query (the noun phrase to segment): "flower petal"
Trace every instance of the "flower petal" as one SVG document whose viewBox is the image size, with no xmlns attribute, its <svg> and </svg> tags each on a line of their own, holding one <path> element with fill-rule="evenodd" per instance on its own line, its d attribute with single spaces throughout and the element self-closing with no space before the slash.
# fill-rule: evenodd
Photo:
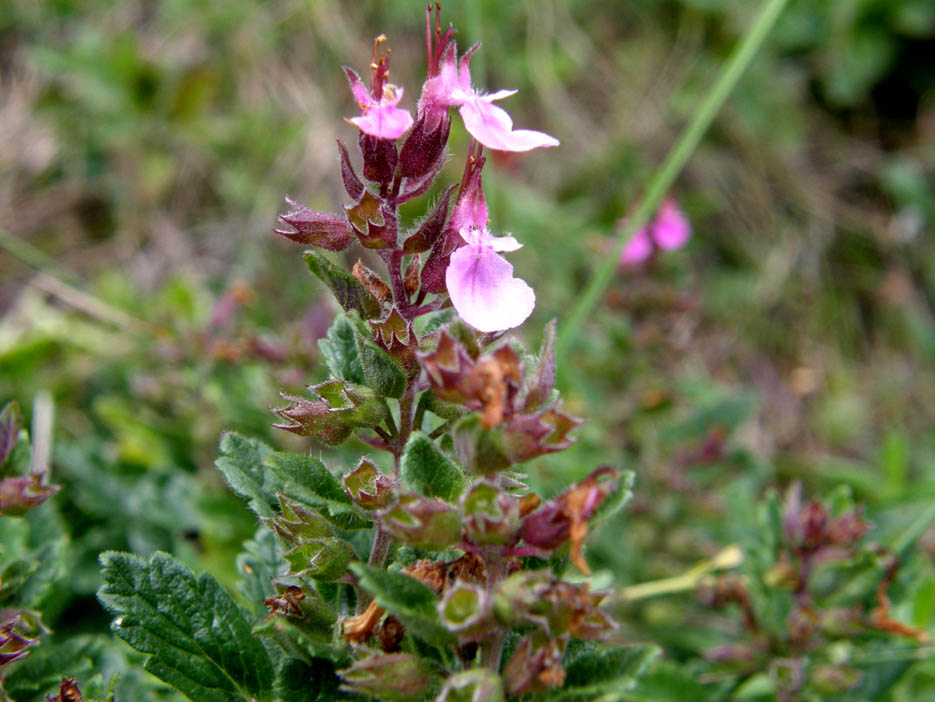
<svg viewBox="0 0 935 702">
<path fill-rule="evenodd" d="M 622 266 L 628 266 L 637 265 L 646 261 L 651 255 L 654 248 L 645 228 L 638 231 L 626 244 L 621 255 L 619 263 Z"/>
<path fill-rule="evenodd" d="M 408 130 L 413 123 L 413 119 L 408 110 L 394 107 L 390 105 L 377 105 L 368 110 L 363 116 L 348 119 L 366 134 L 383 139 L 396 139 Z"/>
<path fill-rule="evenodd" d="M 691 235 L 691 227 L 689 222 L 672 199 L 667 199 L 663 204 L 652 227 L 654 241 L 661 249 L 668 250 L 678 249 L 686 244 Z"/>
<path fill-rule="evenodd" d="M 459 233 L 462 239 L 469 245 L 476 247 L 486 247 L 491 249 L 496 252 L 510 252 L 520 249 L 523 245 L 513 236 L 494 237 L 485 227 L 473 226 L 471 227 L 464 227 L 460 229 Z"/>
<path fill-rule="evenodd" d="M 535 304 L 535 293 L 524 281 L 513 277 L 513 266 L 491 249 L 484 246 L 465 245 L 451 254 L 450 262 L 446 272 L 446 284 L 453 304 L 461 318 L 480 331 L 485 332 L 500 331 L 518 326 L 530 316 Z"/>
<path fill-rule="evenodd" d="M 467 131 L 483 145 L 494 150 L 517 152 L 524 152 L 535 148 L 557 146 L 559 141 L 544 133 L 531 130 L 512 130 L 512 121 L 507 112 L 481 97 L 476 95 L 464 102 L 459 109 Z"/>
</svg>

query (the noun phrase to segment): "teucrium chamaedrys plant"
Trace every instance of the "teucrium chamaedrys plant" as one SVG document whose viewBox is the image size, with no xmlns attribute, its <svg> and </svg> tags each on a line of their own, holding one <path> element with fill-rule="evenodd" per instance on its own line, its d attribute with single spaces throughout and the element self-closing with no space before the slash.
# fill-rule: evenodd
<svg viewBox="0 0 935 702">
<path fill-rule="evenodd" d="M 531 491 L 517 467 L 527 460 L 566 448 L 579 421 L 563 412 L 554 385 L 554 324 L 547 327 L 539 354 L 533 357 L 501 335 L 530 316 L 536 296 L 501 255 L 522 246 L 514 237 L 491 234 L 482 183 L 485 148 L 519 152 L 559 144 L 541 131 L 514 130 L 508 114 L 492 103 L 512 93 L 480 94 L 472 85 L 468 62 L 477 46 L 458 58 L 453 29 L 441 30 L 438 8 L 426 12 L 428 71 L 415 118 L 399 106 L 404 90 L 388 82 L 389 58 L 377 38 L 368 82 L 344 68 L 362 114 L 349 120 L 359 128 L 360 176 L 343 144 L 338 144 L 341 176 L 350 201 L 341 215 L 316 212 L 293 202 L 278 233 L 311 248 L 304 254 L 309 268 L 334 294 L 343 309 L 319 345 L 332 377 L 276 411 L 285 430 L 334 446 L 356 435 L 375 451 L 392 455 L 392 469 L 384 473 L 371 455 L 333 471 L 311 456 L 279 452 L 233 433 L 223 437 L 218 468 L 264 523 L 240 559 L 241 593 L 255 608 L 249 615 L 208 575 L 196 576 L 164 553 L 145 561 L 120 553 L 105 554 L 101 601 L 117 616 L 113 628 L 132 646 L 148 654 L 148 670 L 196 700 L 377 698 L 382 699 L 494 700 L 540 694 L 553 699 L 593 699 L 628 688 L 656 650 L 645 646 L 614 646 L 604 641 L 617 628 L 599 607 L 603 594 L 561 578 L 569 563 L 587 574 L 582 547 L 590 527 L 626 501 L 630 478 L 604 466 L 546 503 Z M 446 160 L 451 107 L 457 107 L 472 140 L 460 185 L 446 187 L 417 227 L 401 230 L 398 206 L 429 191 Z M 386 265 L 385 278 L 358 261 L 348 273 L 320 250 L 341 251 L 354 244 L 373 250 Z"/>
</svg>

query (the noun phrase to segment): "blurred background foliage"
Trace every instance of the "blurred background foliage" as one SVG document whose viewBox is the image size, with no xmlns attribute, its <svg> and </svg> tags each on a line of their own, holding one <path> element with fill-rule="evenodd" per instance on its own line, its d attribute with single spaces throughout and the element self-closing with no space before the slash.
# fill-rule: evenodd
<svg viewBox="0 0 935 702">
<path fill-rule="evenodd" d="M 356 112 L 339 65 L 366 67 L 374 34 L 386 33 L 393 52 L 392 79 L 406 88 L 403 106 L 414 109 L 424 71 L 422 3 L 229 0 L 223 3 L 125 0 L 5 0 L 0 12 L 0 400 L 16 400 L 28 418 L 34 394 L 47 389 L 56 401 L 53 476 L 65 489 L 43 509 L 69 547 L 60 548 L 53 627 L 59 639 L 105 631 L 105 619 L 92 595 L 98 584 L 97 554 L 104 549 L 168 550 L 232 586 L 238 578 L 233 561 L 255 523 L 212 468 L 219 433 L 228 428 L 292 449 L 303 445 L 269 429 L 280 389 L 294 393 L 323 376 L 316 343 L 330 322 L 331 302 L 305 269 L 298 250 L 270 233 L 285 193 L 321 210 L 343 205 L 334 141 L 357 138 L 343 118 Z M 625 585 L 674 575 L 753 530 L 752 501 L 768 487 L 801 478 L 815 494 L 845 484 L 884 533 L 897 531 L 935 499 L 935 54 L 935 5 L 929 0 L 794 0 L 681 177 L 674 193 L 694 226 L 693 242 L 648 270 L 622 272 L 561 370 L 567 410 L 588 419 L 576 448 L 530 465 L 534 483 L 550 493 L 605 463 L 637 471 L 636 497 L 615 524 L 599 533 L 590 555 L 607 582 Z M 523 156 L 493 153 L 486 180 L 494 230 L 512 230 L 526 245 L 511 261 L 537 291 L 537 312 L 519 334 L 535 349 L 544 322 L 568 310 L 679 130 L 690 117 L 757 8 L 744 0 L 475 0 L 447 3 L 444 16 L 458 27 L 462 48 L 481 40 L 472 73 L 481 88 L 519 88 L 508 105 L 517 123 L 558 136 L 563 147 Z M 676 655 L 698 653 L 703 636 L 674 641 L 671 627 L 684 625 L 687 595 L 620 610 L 631 636 L 658 639 Z M 912 574 L 934 590 L 935 530 Z M 360 445 L 322 454 L 335 468 L 351 465 L 365 448 Z M 465 152 L 467 135 L 456 125 L 451 152 Z M 445 181 L 457 181 L 463 164 L 452 158 Z"/>
</svg>

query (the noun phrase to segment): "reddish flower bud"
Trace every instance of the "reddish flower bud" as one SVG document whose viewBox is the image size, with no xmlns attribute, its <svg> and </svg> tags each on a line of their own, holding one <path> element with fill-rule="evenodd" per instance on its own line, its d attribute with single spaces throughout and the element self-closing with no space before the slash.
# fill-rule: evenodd
<svg viewBox="0 0 935 702">
<path fill-rule="evenodd" d="M 461 581 L 446 590 L 443 598 L 437 607 L 440 619 L 446 628 L 458 635 L 461 641 L 478 639 L 488 634 L 495 624 L 492 617 L 493 611 L 492 598 L 485 587 Z"/>
<path fill-rule="evenodd" d="M 358 260 L 354 265 L 352 269 L 352 274 L 367 290 L 378 302 L 383 303 L 389 302 L 392 298 L 392 293 L 390 287 L 373 271 Z"/>
<path fill-rule="evenodd" d="M 419 373 L 420 369 L 415 350 L 416 344 L 413 333 L 412 323 L 403 319 L 394 306 L 385 319 L 378 321 L 370 320 L 370 326 L 376 343 L 399 362 L 402 366 L 410 380 L 414 379 Z"/>
<path fill-rule="evenodd" d="M 341 479 L 346 493 L 353 502 L 364 509 L 371 510 L 380 509 L 389 504 L 393 497 L 393 480 L 388 476 L 380 472 L 376 466 L 366 458 L 362 458 L 356 468 Z"/>
<path fill-rule="evenodd" d="M 441 500 L 424 498 L 416 495 L 406 494 L 400 495 L 397 502 L 378 514 L 382 524 L 395 538 L 418 547 L 430 550 L 441 550 L 458 542 L 461 537 L 461 521 L 459 513 L 452 507 Z"/>
<path fill-rule="evenodd" d="M 812 670 L 809 677 L 811 685 L 824 695 L 839 695 L 854 689 L 859 685 L 861 678 L 861 672 L 851 667 L 840 665 L 821 665 Z"/>
<path fill-rule="evenodd" d="M 363 176 L 369 180 L 385 185 L 392 183 L 398 160 L 398 156 L 395 141 L 370 135 L 361 131 L 359 137 L 359 144 L 363 159 Z"/>
<path fill-rule="evenodd" d="M 54 495 L 60 490 L 60 486 L 44 484 L 44 475 L 32 474 L 31 475 L 10 477 L 0 480 L 0 514 L 5 514 L 9 516 L 21 516 L 31 509 L 37 506 Z"/>
<path fill-rule="evenodd" d="M 456 185 L 451 183 L 443 192 L 439 198 L 433 210 L 421 223 L 417 231 L 406 239 L 403 246 L 404 250 L 409 253 L 419 253 L 429 250 L 443 233 L 449 210 L 450 196 Z"/>
<path fill-rule="evenodd" d="M 547 503 L 538 510 L 525 518 L 521 532 L 523 540 L 530 545 L 549 551 L 553 550 L 567 541 L 571 541 L 571 560 L 581 572 L 586 574 L 590 572 L 582 553 L 583 542 L 587 535 L 587 520 L 592 517 L 607 495 L 617 487 L 619 476 L 618 472 L 608 467 L 598 469 L 581 482 Z"/>
<path fill-rule="evenodd" d="M 344 682 L 342 689 L 357 694 L 380 699 L 418 699 L 430 682 L 432 671 L 428 663 L 411 654 L 405 653 L 375 654 L 356 662 L 348 668 L 339 672 Z"/>
<path fill-rule="evenodd" d="M 864 521 L 860 509 L 855 509 L 833 520 L 828 528 L 828 540 L 830 544 L 848 547 L 853 546 L 870 530 L 870 524 Z"/>
<path fill-rule="evenodd" d="M 426 115 L 422 115 L 417 121 L 403 144 L 399 157 L 400 173 L 407 178 L 420 178 L 434 169 L 440 160 L 444 160 L 444 155 L 450 132 L 451 123 L 446 110 L 441 118 L 432 125 L 433 120 L 427 120 Z"/>
<path fill-rule="evenodd" d="M 828 537 L 828 528 L 829 520 L 828 513 L 824 506 L 818 501 L 811 501 L 803 508 L 800 518 L 801 548 L 807 551 L 814 551 L 826 544 Z"/>
<path fill-rule="evenodd" d="M 416 253 L 410 260 L 404 275 L 404 289 L 407 295 L 411 297 L 419 290 L 420 281 L 421 257 Z"/>
<path fill-rule="evenodd" d="M 387 409 L 384 402 L 369 388 L 348 384 L 338 379 L 308 387 L 319 396 L 320 401 L 310 401 L 304 398 L 283 394 L 282 397 L 292 403 L 288 407 L 272 410 L 275 414 L 293 423 L 273 426 L 303 436 L 310 436 L 330 445 L 340 444 L 349 437 L 354 427 L 366 427 L 378 425 L 385 421 Z"/>
<path fill-rule="evenodd" d="M 0 670 L 4 666 L 28 655 L 32 647 L 39 644 L 35 637 L 44 630 L 35 613 L 3 610 L 0 613 Z"/>
<path fill-rule="evenodd" d="M 66 677 L 61 682 L 58 695 L 50 695 L 46 696 L 47 702 L 82 702 L 83 698 L 77 683 L 72 677 Z"/>
<path fill-rule="evenodd" d="M 467 539 L 472 543 L 479 545 L 494 544 L 511 545 L 518 539 L 521 516 L 519 499 L 501 490 L 493 482 L 483 481 L 476 484 L 461 497 L 461 508 L 464 515 L 464 527 Z"/>
<path fill-rule="evenodd" d="M 359 201 L 364 192 L 365 188 L 351 165 L 346 147 L 340 140 L 337 141 L 340 157 L 342 178 L 346 191 L 352 200 Z"/>
<path fill-rule="evenodd" d="M 384 207 L 382 201 L 366 190 L 361 198 L 356 204 L 345 207 L 346 214 L 361 245 L 367 248 L 386 248 L 395 246 L 395 227 L 393 223 L 395 216 L 391 210 Z"/>
<path fill-rule="evenodd" d="M 293 209 L 279 216 L 279 220 L 293 228 L 294 232 L 280 229 L 273 230 L 278 234 L 303 245 L 311 245 L 334 251 L 344 250 L 351 242 L 351 230 L 345 217 L 313 211 L 289 198 L 285 198 Z"/>
<path fill-rule="evenodd" d="M 560 687 L 565 681 L 565 672 L 561 665 L 567 641 L 563 639 L 550 639 L 539 632 L 534 632 L 521 640 L 513 655 L 504 667 L 503 674 L 509 696 L 517 696 L 527 693 L 543 692 L 552 687 Z"/>
</svg>

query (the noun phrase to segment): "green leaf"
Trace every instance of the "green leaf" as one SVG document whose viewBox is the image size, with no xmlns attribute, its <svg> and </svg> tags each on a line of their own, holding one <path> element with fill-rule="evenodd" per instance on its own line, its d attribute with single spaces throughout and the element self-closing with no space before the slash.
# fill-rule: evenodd
<svg viewBox="0 0 935 702">
<path fill-rule="evenodd" d="M 406 444 L 401 461 L 401 475 L 405 486 L 427 497 L 437 497 L 449 502 L 457 498 L 464 489 L 464 477 L 458 465 L 445 454 L 434 442 L 421 432 L 413 432 Z"/>
<path fill-rule="evenodd" d="M 318 511 L 333 524 L 344 529 L 355 529 L 368 528 L 371 524 L 370 520 L 359 514 L 337 478 L 328 471 L 324 464 L 313 457 L 283 452 L 271 452 L 264 457 L 264 466 L 282 482 L 282 493 Z"/>
<path fill-rule="evenodd" d="M 620 510 L 632 497 L 632 489 L 635 479 L 634 471 L 623 471 L 620 476 L 617 484 L 601 503 L 589 521 L 589 528 L 593 530 Z"/>
<path fill-rule="evenodd" d="M 407 386 L 406 374 L 401 364 L 374 342 L 368 330 L 361 324 L 353 324 L 355 335 L 356 348 L 361 365 L 365 384 L 381 396 L 396 398 L 401 397 Z"/>
<path fill-rule="evenodd" d="M 305 251 L 306 267 L 330 289 L 341 306 L 346 311 L 355 310 L 365 319 L 370 319 L 379 315 L 381 310 L 379 302 L 350 274 L 338 267 L 322 255 L 314 251 Z"/>
<path fill-rule="evenodd" d="M 233 702 L 253 699 L 270 690 L 273 680 L 273 669 L 265 648 L 252 634 L 250 625 L 241 611 L 213 577 L 205 573 L 197 578 L 189 569 L 168 554 L 157 552 L 147 562 L 130 554 L 106 551 L 100 558 L 104 583 L 97 595 L 106 609 L 116 617 L 112 625 L 114 632 L 134 649 L 151 655 L 145 663 L 146 670 L 197 702 Z"/>
<path fill-rule="evenodd" d="M 397 616 L 410 631 L 436 647 L 442 648 L 451 644 L 454 640 L 454 636 L 441 625 L 436 608 L 439 601 L 434 592 L 427 586 L 406 574 L 372 567 L 362 563 L 351 564 L 350 569 L 360 578 L 359 585 L 373 596 L 379 606 Z"/>
<path fill-rule="evenodd" d="M 220 450 L 223 455 L 216 460 L 215 465 L 224 475 L 229 485 L 234 492 L 248 500 L 249 507 L 260 517 L 271 517 L 277 514 L 275 494 L 281 487 L 272 474 L 263 467 L 263 458 L 273 450 L 262 442 L 244 437 L 231 431 L 223 435 L 220 444 Z"/>
<path fill-rule="evenodd" d="M 44 700 L 46 694 L 57 693 L 62 678 L 66 676 L 81 678 L 91 673 L 93 669 L 92 658 L 100 652 L 100 644 L 87 637 L 77 637 L 57 645 L 50 645 L 45 641 L 25 658 L 15 664 L 9 674 L 3 678 L 1 690 L 6 692 L 11 700 Z"/>
<path fill-rule="evenodd" d="M 365 383 L 364 375 L 357 349 L 355 339 L 355 329 L 345 314 L 337 314 L 328 331 L 326 337 L 318 342 L 318 346 L 329 369 L 335 377 L 344 380 L 360 385 Z"/>
<path fill-rule="evenodd" d="M 236 568 L 241 577 L 236 586 L 238 591 L 254 609 L 254 613 L 260 618 L 265 617 L 268 611 L 263 601 L 276 593 L 270 581 L 281 571 L 282 557 L 277 545 L 276 535 L 271 529 L 261 525 L 257 530 L 253 538 L 243 543 L 243 551 L 236 557 Z"/>
<path fill-rule="evenodd" d="M 711 690 L 697 681 L 697 675 L 675 664 L 664 662 L 659 662 L 652 666 L 651 670 L 641 677 L 632 692 L 632 700 L 653 700 L 653 702 L 683 702 L 688 699 L 694 702 L 707 702 L 712 699 Z"/>
<path fill-rule="evenodd" d="M 326 702 L 353 698 L 339 691 L 340 680 L 335 672 L 335 668 L 331 661 L 319 658 L 315 658 L 308 662 L 292 658 L 286 661 L 277 676 L 277 694 L 281 702 L 310 702 L 319 700 Z"/>
<path fill-rule="evenodd" d="M 570 646 L 565 658 L 566 679 L 562 689 L 553 697 L 555 701 L 591 699 L 600 694 L 601 702 L 624 698 L 611 693 L 622 693 L 633 688 L 649 663 L 659 655 L 660 649 L 653 645 L 637 644 L 625 646 L 601 646 L 588 642 L 581 642 Z"/>
</svg>

